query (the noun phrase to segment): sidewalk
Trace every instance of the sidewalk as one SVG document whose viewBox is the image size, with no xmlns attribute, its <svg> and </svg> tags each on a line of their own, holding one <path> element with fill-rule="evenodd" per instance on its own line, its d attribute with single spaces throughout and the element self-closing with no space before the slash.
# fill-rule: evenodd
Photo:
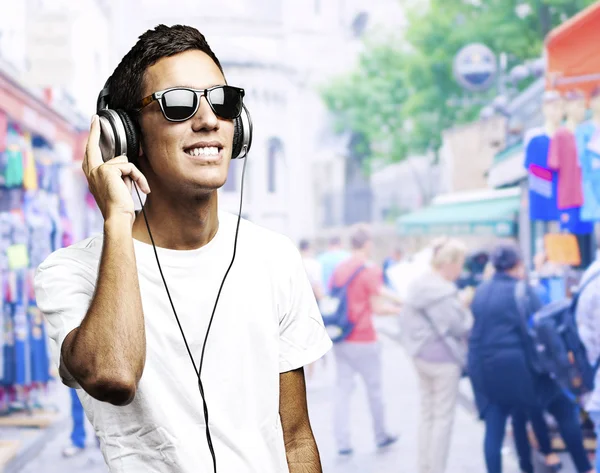
<svg viewBox="0 0 600 473">
<path fill-rule="evenodd" d="M 308 383 L 309 414 L 322 458 L 324 473 L 412 473 L 417 471 L 417 437 L 419 406 L 419 398 L 416 378 L 411 365 L 402 348 L 388 337 L 382 335 L 383 355 L 384 388 L 390 432 L 400 435 L 399 442 L 384 452 L 377 452 L 372 435 L 371 423 L 364 388 L 358 382 L 353 403 L 352 417 L 355 453 L 351 458 L 339 459 L 333 439 L 332 396 L 334 365 L 333 353 L 328 354 L 325 366 L 322 361 L 317 364 L 313 378 Z M 88 450 L 72 459 L 66 459 L 61 456 L 62 449 L 68 444 L 71 425 L 69 397 L 67 388 L 55 385 L 52 401 L 61 407 L 62 419 L 51 428 L 43 430 L 29 429 L 0 430 L 0 439 L 17 434 L 27 440 L 28 448 L 22 449 L 16 461 L 9 464 L 6 473 L 107 473 L 102 456 L 91 435 L 88 436 Z M 469 399 L 471 395 L 468 380 L 462 380 L 461 385 L 463 401 L 457 412 L 447 473 L 485 473 L 483 454 L 483 424 L 474 417 Z M 511 451 L 507 449 L 504 462 L 504 473 L 519 473 Z M 388 334 L 394 327 L 386 321 L 377 325 Z"/>
<path fill-rule="evenodd" d="M 391 432 L 400 436 L 398 443 L 384 452 L 378 452 L 374 442 L 365 391 L 361 384 L 357 384 L 352 410 L 353 434 L 355 454 L 349 459 L 340 459 L 337 455 L 333 437 L 332 400 L 333 370 L 333 353 L 328 354 L 327 367 L 318 366 L 315 375 L 315 383 L 309 383 L 308 392 L 311 421 L 323 462 L 324 473 L 410 473 L 417 472 L 419 399 L 417 380 L 411 364 L 402 348 L 388 337 L 382 336 L 381 341 L 383 346 L 382 355 L 383 359 L 384 389 L 387 410 L 388 428 Z M 464 407 L 458 407 L 452 440 L 450 456 L 446 473 L 482 473 L 486 471 L 483 454 L 483 424 L 474 417 L 469 400 L 471 392 L 468 380 L 462 380 L 461 387 Z M 504 459 L 504 473 L 519 473 L 513 454 L 507 449 Z"/>
</svg>

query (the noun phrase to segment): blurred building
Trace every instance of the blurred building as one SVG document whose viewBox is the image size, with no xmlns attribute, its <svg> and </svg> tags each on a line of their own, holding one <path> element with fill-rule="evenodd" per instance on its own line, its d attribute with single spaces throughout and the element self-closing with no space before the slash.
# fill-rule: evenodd
<svg viewBox="0 0 600 473">
<path fill-rule="evenodd" d="M 95 110 L 96 97 L 108 70 L 110 54 L 109 47 L 109 23 L 110 11 L 106 0 L 81 0 L 74 2 L 67 0 L 26 0 L 15 2 L 4 2 L 0 19 L 0 64 L 4 72 L 39 96 L 48 104 L 74 122 L 80 120 L 83 114 L 87 123 Z"/>
<path fill-rule="evenodd" d="M 328 115 L 317 90 L 331 75 L 340 73 L 353 65 L 361 46 L 359 39 L 365 30 L 376 27 L 379 21 L 404 21 L 400 10 L 395 0 L 375 0 L 366 5 L 358 0 L 314 0 L 303 2 L 292 0 L 206 0 L 201 3 L 189 0 L 171 0 L 167 8 L 161 0 L 128 0 L 114 3 L 111 33 L 114 66 L 134 43 L 139 34 L 161 23 L 169 25 L 180 23 L 192 25 L 202 31 L 224 67 L 228 81 L 246 89 L 246 102 L 254 121 L 254 138 L 246 169 L 244 208 L 243 214 L 251 220 L 286 234 L 294 239 L 314 236 L 330 221 L 337 221 L 341 212 L 350 207 L 344 199 L 346 184 L 346 138 L 332 136 Z M 236 213 L 238 207 L 242 162 L 232 162 L 229 182 L 221 190 L 221 204 L 229 210 Z"/>
<path fill-rule="evenodd" d="M 373 202 L 372 221 L 394 223 L 396 218 L 403 214 L 410 212 L 429 204 L 433 197 L 441 191 L 440 167 L 433 164 L 433 158 L 426 156 L 412 156 L 401 162 L 389 165 L 373 173 L 370 180 L 373 191 Z"/>
<path fill-rule="evenodd" d="M 34 148 L 50 150 L 48 157 L 61 166 L 60 195 L 73 222 L 75 238 L 85 236 L 85 216 L 90 212 L 83 199 L 87 192 L 87 185 L 80 168 L 89 120 L 95 109 L 96 96 L 106 76 L 109 63 L 109 29 L 110 13 L 108 2 L 100 0 L 81 0 L 77 2 L 66 0 L 26 0 L 3 3 L 0 18 L 0 112 L 6 115 L 9 125 L 21 132 L 32 135 Z"/>
<path fill-rule="evenodd" d="M 487 174 L 493 163 L 496 153 L 504 147 L 506 136 L 506 118 L 502 116 L 494 116 L 487 119 L 482 119 L 445 130 L 442 134 L 442 146 L 440 152 L 442 170 L 441 175 L 442 182 L 440 186 L 444 192 L 452 192 L 482 189 L 487 187 Z"/>
</svg>

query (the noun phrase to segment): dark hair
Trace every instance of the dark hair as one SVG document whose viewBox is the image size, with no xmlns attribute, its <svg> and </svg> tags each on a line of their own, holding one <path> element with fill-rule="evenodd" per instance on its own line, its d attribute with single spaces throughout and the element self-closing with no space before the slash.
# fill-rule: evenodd
<svg viewBox="0 0 600 473">
<path fill-rule="evenodd" d="M 302 239 L 299 243 L 299 248 L 301 251 L 305 251 L 309 249 L 311 245 L 310 246 L 310 242 L 306 239 Z"/>
<path fill-rule="evenodd" d="M 338 236 L 334 236 L 329 239 L 329 245 L 332 246 L 336 246 L 341 244 L 341 238 Z"/>
<path fill-rule="evenodd" d="M 353 226 L 350 239 L 352 248 L 358 250 L 364 248 L 367 242 L 371 240 L 371 233 L 369 228 L 367 224 L 362 223 L 358 223 Z"/>
<path fill-rule="evenodd" d="M 147 31 L 140 36 L 137 42 L 123 58 L 111 76 L 108 86 L 110 91 L 109 104 L 112 109 L 119 109 L 130 111 L 136 108 L 142 99 L 144 79 L 147 68 L 151 66 L 163 58 L 172 56 L 190 50 L 200 50 L 209 56 L 219 68 L 223 72 L 220 62 L 212 51 L 205 38 L 196 28 L 182 25 L 166 26 L 162 24 L 152 29 Z"/>
<path fill-rule="evenodd" d="M 517 245 L 508 243 L 498 245 L 492 252 L 490 259 L 497 272 L 505 272 L 514 268 L 523 261 L 520 250 Z"/>
</svg>

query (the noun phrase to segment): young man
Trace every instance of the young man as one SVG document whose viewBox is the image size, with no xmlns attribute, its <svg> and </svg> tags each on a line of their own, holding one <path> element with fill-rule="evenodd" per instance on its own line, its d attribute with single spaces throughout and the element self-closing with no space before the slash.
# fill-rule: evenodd
<svg viewBox="0 0 600 473">
<path fill-rule="evenodd" d="M 331 285 L 343 286 L 359 268 L 364 267 L 347 287 L 347 298 L 349 319 L 355 323 L 354 329 L 345 340 L 337 343 L 334 348 L 336 363 L 336 385 L 334 421 L 334 429 L 339 455 L 350 455 L 354 452 L 350 440 L 350 406 L 354 383 L 354 375 L 358 373 L 363 380 L 366 388 L 374 427 L 377 446 L 383 448 L 397 442 L 397 437 L 389 434 L 386 429 L 383 398 L 380 348 L 373 322 L 374 314 L 383 315 L 398 315 L 401 310 L 401 302 L 395 294 L 384 286 L 381 268 L 370 264 L 372 242 L 369 228 L 359 223 L 353 228 L 351 236 L 352 255 L 337 266 L 331 278 Z"/>
<path fill-rule="evenodd" d="M 57 351 L 63 383 L 75 387 L 98 436 L 111 473 L 171 472 L 214 472 L 213 459 L 208 445 L 204 410 L 197 375 L 189 356 L 199 363 L 219 287 L 232 260 L 237 216 L 218 210 L 217 191 L 225 182 L 231 157 L 234 123 L 217 115 L 220 108 L 208 99 L 205 89 L 226 84 L 220 64 L 200 32 L 188 26 L 160 26 L 143 34 L 117 67 L 108 85 L 110 108 L 135 112 L 141 143 L 135 166 L 122 156 L 103 163 L 99 146 L 99 117 L 93 118 L 83 169 L 104 219 L 104 233 L 52 254 L 40 267 L 36 278 L 37 302 L 47 318 L 50 336 Z M 297 249 L 289 239 L 242 220 L 235 259 L 222 289 L 210 331 L 200 377 L 209 414 L 209 425 L 218 473 L 262 472 L 321 473 L 320 459 L 307 414 L 303 367 L 321 357 L 331 346 Z M 181 104 L 142 100 L 152 94 L 174 87 L 196 88 L 197 110 L 184 121 L 169 121 L 165 108 Z M 131 192 L 131 180 L 148 196 L 144 206 L 170 297 L 164 287 L 143 216 L 135 215 Z M 174 314 L 175 308 L 189 347 L 189 354 Z M 242 100 L 241 94 L 226 100 Z"/>
</svg>

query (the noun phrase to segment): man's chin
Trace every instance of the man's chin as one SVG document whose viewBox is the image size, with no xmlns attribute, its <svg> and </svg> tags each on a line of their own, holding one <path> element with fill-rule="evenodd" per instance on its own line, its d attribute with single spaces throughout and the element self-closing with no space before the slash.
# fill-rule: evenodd
<svg viewBox="0 0 600 473">
<path fill-rule="evenodd" d="M 209 180 L 203 179 L 205 180 L 200 180 L 189 183 L 189 187 L 193 188 L 196 191 L 204 193 L 210 193 L 218 190 L 224 185 L 225 181 L 224 179 L 217 179 Z"/>
</svg>

